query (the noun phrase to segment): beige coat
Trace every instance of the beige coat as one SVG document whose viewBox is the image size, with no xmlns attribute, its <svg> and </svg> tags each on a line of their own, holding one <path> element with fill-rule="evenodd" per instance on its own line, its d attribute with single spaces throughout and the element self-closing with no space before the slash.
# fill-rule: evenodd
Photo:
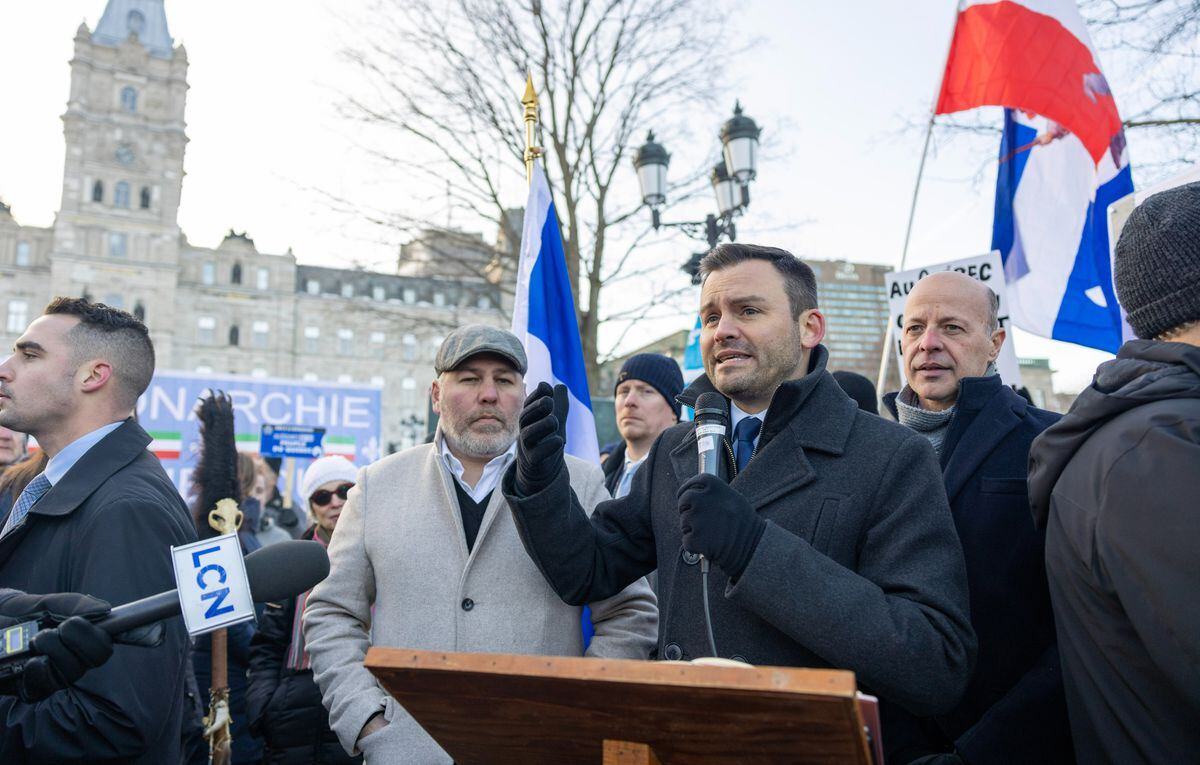
<svg viewBox="0 0 1200 765">
<path fill-rule="evenodd" d="M 329 548 L 331 573 L 310 595 L 304 617 L 305 641 L 332 726 L 346 750 L 351 751 L 365 722 L 382 708 L 390 724 L 363 740 L 362 750 L 371 764 L 447 762 L 451 760 L 361 665 L 369 645 L 455 651 L 581 656 L 584 652 L 580 627 L 581 608 L 566 605 L 552 590 L 525 551 L 499 486 L 492 494 L 473 549 L 468 553 L 454 486 L 436 443 L 413 447 L 362 469 L 345 505 Z M 643 579 L 610 599 L 591 604 L 595 635 L 586 652 L 591 657 L 647 659 L 657 640 L 658 615 L 655 597 Z M 600 468 L 567 456 L 572 486 L 588 512 L 608 497 Z"/>
</svg>

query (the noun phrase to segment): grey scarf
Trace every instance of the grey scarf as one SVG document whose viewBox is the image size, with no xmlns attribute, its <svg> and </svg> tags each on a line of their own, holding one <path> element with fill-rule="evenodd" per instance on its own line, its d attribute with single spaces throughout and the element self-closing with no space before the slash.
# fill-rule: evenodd
<svg viewBox="0 0 1200 765">
<path fill-rule="evenodd" d="M 939 458 L 941 457 L 941 450 L 955 407 L 953 406 L 943 411 L 934 411 L 921 408 L 915 393 L 907 383 L 895 399 L 898 420 L 902 424 L 924 435 L 931 443 Z M 999 373 L 994 363 L 989 364 L 983 376 L 987 377 Z"/>
</svg>

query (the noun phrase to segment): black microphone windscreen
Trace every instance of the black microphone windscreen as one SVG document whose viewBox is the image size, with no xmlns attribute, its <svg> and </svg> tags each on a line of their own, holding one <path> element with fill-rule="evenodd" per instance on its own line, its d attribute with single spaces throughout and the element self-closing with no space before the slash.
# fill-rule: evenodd
<svg viewBox="0 0 1200 765">
<path fill-rule="evenodd" d="M 307 540 L 291 540 L 267 546 L 246 556 L 245 565 L 253 600 L 258 603 L 285 600 L 297 596 L 313 587 L 327 576 L 329 571 L 329 560 L 325 548 L 319 542 Z"/>
<path fill-rule="evenodd" d="M 728 407 L 725 398 L 719 393 L 710 391 L 701 394 L 697 399 L 695 407 L 695 415 L 694 419 L 698 422 L 703 421 L 716 421 L 727 426 L 729 419 Z"/>
</svg>

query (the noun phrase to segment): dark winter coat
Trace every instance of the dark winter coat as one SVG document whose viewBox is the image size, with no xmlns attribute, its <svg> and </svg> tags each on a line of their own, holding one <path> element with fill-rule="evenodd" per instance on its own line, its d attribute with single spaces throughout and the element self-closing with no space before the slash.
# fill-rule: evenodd
<svg viewBox="0 0 1200 765">
<path fill-rule="evenodd" d="M 262 740 L 252 733 L 248 723 L 246 693 L 251 639 L 255 631 L 253 623 L 244 622 L 227 627 L 227 683 L 229 691 L 230 733 L 232 738 L 231 761 L 235 765 L 246 765 L 260 762 L 262 754 Z M 204 634 L 196 639 L 193 654 L 193 667 L 202 705 L 205 710 L 209 709 L 212 680 L 211 634 Z"/>
<path fill-rule="evenodd" d="M 194 541 L 196 535 L 186 506 L 155 456 L 146 450 L 151 437 L 130 418 L 90 449 L 31 509 L 23 522 L 0 542 L 0 585 L 35 593 L 82 592 L 118 605 L 176 588 L 169 547 Z M 164 643 L 154 648 L 117 645 L 109 662 L 87 673 L 77 684 L 34 706 L 11 697 L 0 698 L 0 762 L 10 765 L 61 761 L 113 762 L 157 765 L 179 761 L 187 637 L 181 618 L 164 621 Z"/>
<path fill-rule="evenodd" d="M 965 687 L 974 657 L 975 639 L 968 619 L 966 578 L 962 556 L 932 448 L 926 439 L 898 425 L 861 412 L 825 370 L 827 350 L 817 347 L 808 376 L 782 384 L 768 408 L 756 456 L 732 482 L 766 520 L 766 528 L 742 576 L 733 584 L 718 565 L 710 569 L 712 625 L 720 655 L 763 665 L 853 669 L 862 687 L 919 714 L 943 713 L 954 706 Z M 683 550 L 676 494 L 680 484 L 698 472 L 694 423 L 685 422 L 663 431 L 635 476 L 629 496 L 599 504 L 590 522 L 571 492 L 564 473 L 534 497 L 518 497 L 512 468 L 501 483 L 532 559 L 564 601 L 577 604 L 608 597 L 657 567 L 660 617 L 659 658 L 689 659 L 709 654 L 702 608 L 700 565 Z M 689 406 L 712 385 L 702 375 L 678 399 Z"/>
<path fill-rule="evenodd" d="M 297 600 L 293 598 L 283 603 L 268 603 L 259 622 L 259 628 L 251 641 L 248 691 L 246 699 L 247 714 L 251 730 L 265 741 L 263 762 L 267 765 L 351 764 L 361 762 L 361 758 L 348 755 L 329 726 L 328 714 L 311 670 L 298 671 L 287 667 L 287 657 L 290 647 Z M 313 530 L 311 526 L 302 538 L 313 539 Z"/>
<path fill-rule="evenodd" d="M 1200 754 L 1200 455 L 1200 346 L 1140 340 L 1125 343 L 1116 359 L 1100 366 L 1091 386 L 1081 394 L 1067 415 L 1034 442 L 1031 455 L 1030 494 L 1036 524 L 1046 532 L 1046 561 L 1074 742 L 1081 763 L 1193 763 Z"/>
<path fill-rule="evenodd" d="M 978 659 L 964 698 L 951 712 L 923 726 L 930 751 L 954 748 L 970 763 L 1064 763 L 1073 760 L 1053 618 L 1044 569 L 1043 534 L 1035 528 L 1030 515 L 1026 481 L 1030 446 L 1036 436 L 1059 419 L 1060 415 L 1032 407 L 996 375 L 963 379 L 943 444 L 940 461 L 947 493 L 965 559 L 970 597 L 970 616 L 978 641 Z M 885 406 L 896 416 L 894 392 L 884 397 Z"/>
<path fill-rule="evenodd" d="M 602 466 L 605 486 L 610 495 L 614 495 L 620 483 L 624 471 L 626 447 L 626 443 L 622 440 L 614 447 L 605 460 Z"/>
</svg>

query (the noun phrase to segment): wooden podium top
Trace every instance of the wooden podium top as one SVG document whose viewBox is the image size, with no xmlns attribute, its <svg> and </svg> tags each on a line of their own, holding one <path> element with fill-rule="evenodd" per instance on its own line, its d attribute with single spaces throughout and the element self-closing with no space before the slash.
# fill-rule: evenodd
<svg viewBox="0 0 1200 765">
<path fill-rule="evenodd" d="M 771 667 L 722 667 L 679 663 L 496 654 L 453 653 L 404 649 L 371 648 L 364 663 L 404 708 L 447 750 L 459 765 L 482 763 L 600 763 L 605 740 L 648 744 L 663 765 L 706 765 L 710 763 L 870 763 L 852 672 Z"/>
</svg>

